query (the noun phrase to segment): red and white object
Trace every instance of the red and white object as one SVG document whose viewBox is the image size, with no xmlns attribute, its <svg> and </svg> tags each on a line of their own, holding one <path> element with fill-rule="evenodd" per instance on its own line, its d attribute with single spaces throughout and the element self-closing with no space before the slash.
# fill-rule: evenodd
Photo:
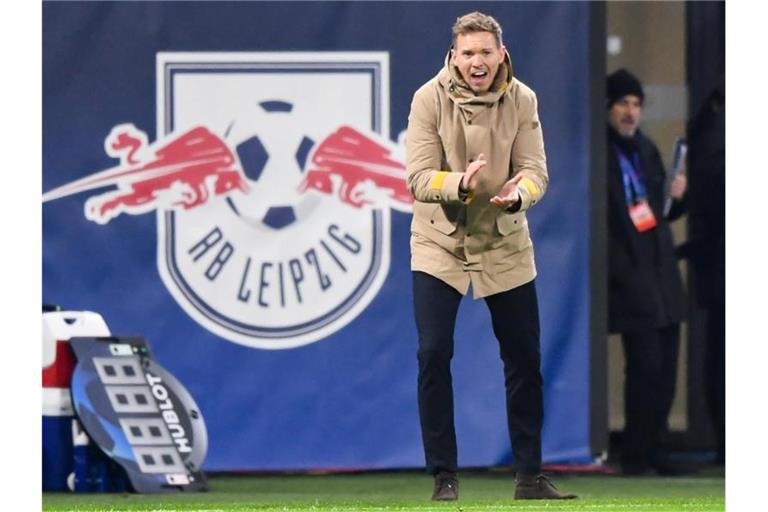
<svg viewBox="0 0 768 512">
<path fill-rule="evenodd" d="M 103 318 L 97 313 L 86 311 L 57 311 L 43 313 L 42 388 L 42 407 L 43 437 L 42 464 L 43 490 L 61 491 L 68 489 L 67 479 L 73 468 L 73 456 L 72 423 L 74 416 L 70 393 L 70 385 L 75 363 L 74 356 L 69 345 L 70 338 L 80 336 L 91 336 L 96 337 L 109 336 L 110 332 Z"/>
</svg>

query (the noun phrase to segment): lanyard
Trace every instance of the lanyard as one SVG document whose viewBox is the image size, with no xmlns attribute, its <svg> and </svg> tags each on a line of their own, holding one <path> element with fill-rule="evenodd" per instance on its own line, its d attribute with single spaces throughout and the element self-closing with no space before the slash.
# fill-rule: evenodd
<svg viewBox="0 0 768 512">
<path fill-rule="evenodd" d="M 647 191 L 639 174 L 640 164 L 639 154 L 634 151 L 633 156 L 634 165 L 620 149 L 614 145 L 622 175 L 625 197 L 627 204 L 632 205 L 647 199 Z"/>
</svg>

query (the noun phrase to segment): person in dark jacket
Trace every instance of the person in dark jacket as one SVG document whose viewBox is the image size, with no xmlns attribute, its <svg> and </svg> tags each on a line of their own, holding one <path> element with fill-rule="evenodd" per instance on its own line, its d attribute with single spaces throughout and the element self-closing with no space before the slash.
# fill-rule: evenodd
<svg viewBox="0 0 768 512">
<path fill-rule="evenodd" d="M 692 273 L 696 302 L 706 313 L 706 352 L 705 361 L 706 397 L 716 436 L 717 464 L 725 465 L 725 208 L 725 79 L 723 75 L 718 86 L 712 91 L 691 121 L 689 128 L 691 182 L 687 200 L 689 239 L 678 251 L 679 255 L 688 259 Z"/>
<path fill-rule="evenodd" d="M 642 114 L 644 93 L 640 80 L 622 68 L 607 77 L 608 134 L 607 159 L 609 290 L 609 332 L 621 334 L 625 355 L 625 422 L 621 467 L 624 474 L 641 474 L 653 470 L 663 473 L 671 471 L 661 444 L 674 396 L 679 347 L 679 331 L 686 307 L 681 277 L 677 265 L 674 244 L 668 221 L 682 215 L 686 181 L 684 173 L 679 174 L 671 183 L 670 192 L 673 202 L 666 219 L 664 213 L 666 174 L 657 146 L 638 129 Z"/>
</svg>

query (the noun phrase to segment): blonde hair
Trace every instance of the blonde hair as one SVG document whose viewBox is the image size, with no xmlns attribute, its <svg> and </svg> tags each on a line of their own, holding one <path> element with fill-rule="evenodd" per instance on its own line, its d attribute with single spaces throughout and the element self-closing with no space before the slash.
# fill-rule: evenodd
<svg viewBox="0 0 768 512">
<path fill-rule="evenodd" d="M 458 18 L 452 28 L 453 44 L 455 46 L 457 37 L 468 33 L 483 32 L 491 32 L 494 36 L 498 47 L 502 47 L 502 29 L 498 22 L 491 16 L 476 11 L 464 15 Z"/>
</svg>

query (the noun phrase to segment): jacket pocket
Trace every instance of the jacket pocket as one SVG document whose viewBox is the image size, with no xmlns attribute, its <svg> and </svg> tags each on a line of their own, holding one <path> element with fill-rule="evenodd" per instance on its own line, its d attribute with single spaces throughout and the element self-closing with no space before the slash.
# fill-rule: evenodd
<svg viewBox="0 0 768 512">
<path fill-rule="evenodd" d="M 525 212 L 518 212 L 513 214 L 502 212 L 497 215 L 496 221 L 497 229 L 500 235 L 505 236 L 516 232 L 523 228 L 527 223 L 525 215 Z"/>
<path fill-rule="evenodd" d="M 442 205 L 435 205 L 429 219 L 430 226 L 440 232 L 446 235 L 449 235 L 456 231 L 457 227 L 455 222 L 449 219 Z"/>
</svg>

